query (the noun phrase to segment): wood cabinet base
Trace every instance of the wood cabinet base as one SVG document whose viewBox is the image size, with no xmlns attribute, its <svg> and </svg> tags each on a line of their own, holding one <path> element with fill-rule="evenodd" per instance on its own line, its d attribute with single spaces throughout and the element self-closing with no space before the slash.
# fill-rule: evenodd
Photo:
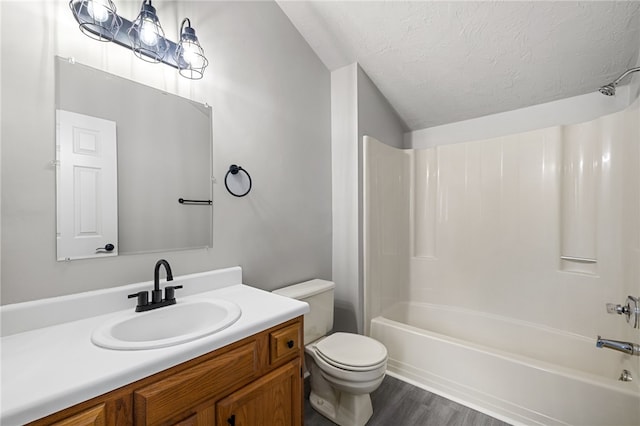
<svg viewBox="0 0 640 426">
<path fill-rule="evenodd" d="M 301 426 L 303 413 L 302 363 L 303 351 L 303 318 L 299 317 L 272 328 L 108 393 L 33 422 L 33 426 L 49 425 L 64 426 L 105 425 L 137 425 L 258 426 L 282 425 Z"/>
</svg>

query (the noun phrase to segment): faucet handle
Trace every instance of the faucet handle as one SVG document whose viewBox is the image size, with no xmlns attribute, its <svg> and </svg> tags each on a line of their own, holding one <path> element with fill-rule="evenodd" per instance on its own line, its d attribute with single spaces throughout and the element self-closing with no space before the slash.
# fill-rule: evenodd
<svg viewBox="0 0 640 426">
<path fill-rule="evenodd" d="M 612 314 L 616 314 L 616 313 L 621 315 L 623 314 L 627 315 L 629 311 L 629 307 L 628 305 L 624 306 L 619 304 L 609 303 L 606 304 L 607 313 Z"/>
<path fill-rule="evenodd" d="M 166 286 L 165 289 L 165 300 L 175 300 L 175 290 L 183 288 L 183 286 L 182 285 L 178 285 L 176 286 Z"/>
<path fill-rule="evenodd" d="M 617 314 L 626 316 L 627 322 L 634 328 L 640 328 L 640 301 L 638 297 L 628 296 L 625 305 L 609 303 L 606 304 L 606 309 L 609 314 Z"/>
<path fill-rule="evenodd" d="M 140 291 L 140 292 L 132 294 L 130 294 L 126 297 L 131 298 L 137 297 L 138 298 L 137 307 L 145 306 L 148 305 L 148 292 L 146 291 Z"/>
</svg>

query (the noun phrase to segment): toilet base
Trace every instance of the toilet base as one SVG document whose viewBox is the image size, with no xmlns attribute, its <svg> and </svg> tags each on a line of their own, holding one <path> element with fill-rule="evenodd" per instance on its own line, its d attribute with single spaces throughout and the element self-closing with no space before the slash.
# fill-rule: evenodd
<svg viewBox="0 0 640 426">
<path fill-rule="evenodd" d="M 310 402 L 313 408 L 321 414 L 333 422 L 341 426 L 364 426 L 371 417 L 373 412 L 370 396 L 369 394 L 364 394 L 356 395 L 344 392 L 334 391 L 332 395 L 326 395 L 330 398 L 324 398 L 319 396 L 312 390 L 309 397 Z"/>
<path fill-rule="evenodd" d="M 305 347 L 305 364 L 310 370 L 310 394 L 309 398 L 312 408 L 322 415 L 340 426 L 364 426 L 372 416 L 373 410 L 370 394 L 379 387 L 385 376 L 386 363 L 371 371 L 344 371 L 327 364 L 323 370 L 317 361 L 321 358 L 315 358 L 314 345 Z"/>
</svg>

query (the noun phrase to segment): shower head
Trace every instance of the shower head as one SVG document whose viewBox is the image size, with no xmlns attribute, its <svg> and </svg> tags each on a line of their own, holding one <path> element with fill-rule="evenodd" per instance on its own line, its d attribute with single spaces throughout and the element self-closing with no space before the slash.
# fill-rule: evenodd
<svg viewBox="0 0 640 426">
<path fill-rule="evenodd" d="M 613 84 L 609 84 L 599 88 L 600 93 L 607 96 L 614 96 L 616 91 L 615 87 Z"/>
<path fill-rule="evenodd" d="M 614 96 L 616 91 L 616 87 L 620 82 L 623 79 L 628 75 L 634 72 L 640 71 L 640 67 L 636 67 L 627 70 L 615 80 L 611 83 L 606 85 L 599 88 L 600 93 L 607 96 Z"/>
</svg>

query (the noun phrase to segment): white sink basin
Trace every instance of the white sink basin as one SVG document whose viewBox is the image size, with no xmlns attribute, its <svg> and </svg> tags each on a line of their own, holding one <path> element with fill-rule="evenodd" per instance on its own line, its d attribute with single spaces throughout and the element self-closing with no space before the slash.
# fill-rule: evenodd
<svg viewBox="0 0 640 426">
<path fill-rule="evenodd" d="M 159 308 L 150 311 L 137 313 L 133 311 L 117 316 L 94 330 L 91 339 L 95 345 L 109 349 L 124 350 L 135 350 L 159 348 L 180 344 L 206 336 L 221 330 L 233 324 L 241 316 L 241 309 L 237 304 L 224 300 L 214 300 L 178 301 L 177 304 Z"/>
</svg>

